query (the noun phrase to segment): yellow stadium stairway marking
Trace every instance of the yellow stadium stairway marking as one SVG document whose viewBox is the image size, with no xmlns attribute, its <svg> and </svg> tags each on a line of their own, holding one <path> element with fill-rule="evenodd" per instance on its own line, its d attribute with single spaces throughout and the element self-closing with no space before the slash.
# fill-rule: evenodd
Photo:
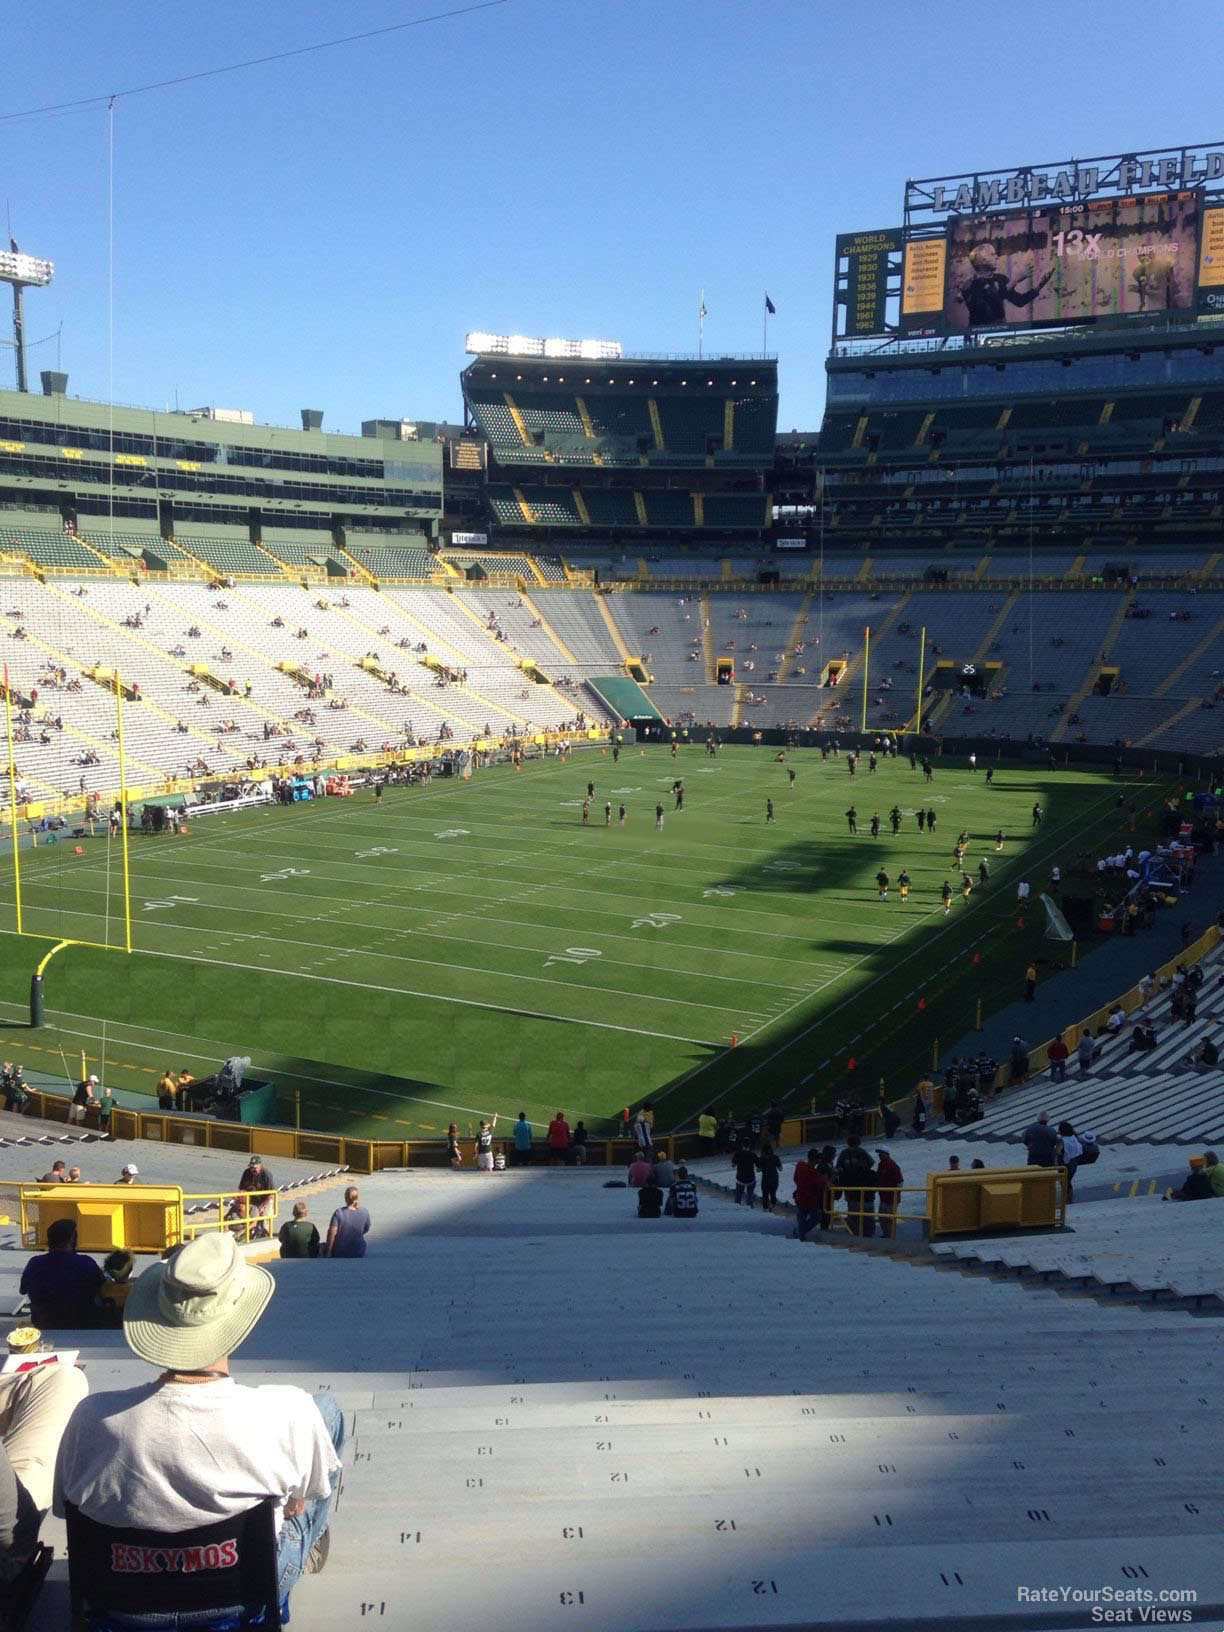
<svg viewBox="0 0 1224 1632">
<path fill-rule="evenodd" d="M 648 400 L 648 411 L 656 450 L 662 451 L 665 445 L 659 412 L 656 400 L 651 396 Z"/>
<path fill-rule="evenodd" d="M 505 403 L 524 447 L 532 447 L 532 441 L 521 412 L 508 392 L 504 394 Z"/>
<path fill-rule="evenodd" d="M 1191 665 L 1197 661 L 1224 632 L 1224 617 L 1217 620 L 1214 626 L 1155 689 L 1154 696 L 1165 696 Z"/>
<path fill-rule="evenodd" d="M 533 616 L 539 620 L 543 632 L 553 643 L 564 660 L 570 664 L 577 665 L 576 657 L 560 638 L 537 605 L 524 590 L 522 597 L 525 606 Z"/>
<path fill-rule="evenodd" d="M 428 646 L 430 656 L 435 657 L 438 648 L 443 648 L 450 656 L 448 662 L 460 668 L 466 668 L 471 660 L 449 641 L 419 619 L 397 600 L 392 600 L 398 614 L 420 631 Z M 490 711 L 503 716 L 517 725 L 522 717 L 491 700 L 485 698 L 468 684 L 451 683 L 447 690 L 466 699 L 474 699 L 486 712 Z M 373 627 L 347 609 L 338 609 L 350 620 L 372 630 Z M 417 698 L 414 694 L 412 701 L 413 707 L 417 706 Z"/>
<path fill-rule="evenodd" d="M 1068 701 L 1064 713 L 1049 734 L 1048 741 L 1061 742 L 1064 738 L 1072 717 L 1090 692 L 1101 663 L 1108 661 L 1111 650 L 1119 635 L 1128 610 L 1134 598 L 1130 593 L 1122 596 L 1100 648 L 1100 660 L 1094 657 L 1080 686 Z"/>
<path fill-rule="evenodd" d="M 576 396 L 575 401 L 585 436 L 592 440 L 596 440 L 596 434 L 584 397 Z"/>
<path fill-rule="evenodd" d="M 793 660 L 794 650 L 802 638 L 802 633 L 813 599 L 813 592 L 809 590 L 804 596 L 797 612 L 788 643 L 779 667 L 778 676 L 779 683 L 786 682 Z"/>
<path fill-rule="evenodd" d="M 596 593 L 595 598 L 596 605 L 606 625 L 623 662 L 628 663 L 635 661 L 627 646 L 607 604 L 607 598 L 604 594 Z"/>
<path fill-rule="evenodd" d="M 716 684 L 715 659 L 709 598 L 703 592 L 699 602 L 702 625 L 703 653 L 706 680 L 708 684 Z"/>
<path fill-rule="evenodd" d="M 1159 725 L 1134 742 L 1135 747 L 1148 746 L 1201 707 L 1201 700 L 1196 698 L 1188 700 L 1169 717 L 1161 721 Z"/>
</svg>

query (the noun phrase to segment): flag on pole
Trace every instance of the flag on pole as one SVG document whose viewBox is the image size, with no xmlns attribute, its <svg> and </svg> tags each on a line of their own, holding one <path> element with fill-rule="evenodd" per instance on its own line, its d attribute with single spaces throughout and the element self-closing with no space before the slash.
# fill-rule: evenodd
<svg viewBox="0 0 1224 1632">
<path fill-rule="evenodd" d="M 708 313 L 706 305 L 704 301 L 704 297 L 702 297 L 699 309 L 699 319 L 703 321 L 707 317 Z"/>
<path fill-rule="evenodd" d="M 776 315 L 776 308 L 774 304 L 767 293 L 765 295 L 765 310 L 768 315 Z"/>
</svg>

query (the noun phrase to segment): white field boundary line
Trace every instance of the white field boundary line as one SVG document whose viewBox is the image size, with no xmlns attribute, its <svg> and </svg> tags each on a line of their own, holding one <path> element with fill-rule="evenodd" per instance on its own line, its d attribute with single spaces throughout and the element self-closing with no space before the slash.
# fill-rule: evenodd
<svg viewBox="0 0 1224 1632">
<path fill-rule="evenodd" d="M 465 939 L 471 944 L 490 946 L 505 950 L 538 950 L 547 956 L 551 949 L 526 947 L 521 943 L 499 943 L 446 933 L 440 927 L 398 930 L 394 924 L 384 924 L 348 917 L 281 912 L 265 906 L 243 908 L 226 906 L 214 901 L 182 901 L 183 907 L 197 907 L 205 913 L 227 913 L 243 912 L 250 916 L 281 918 L 297 924 L 320 921 L 324 917 L 340 926 L 377 933 L 422 933 L 446 940 Z M 784 962 L 793 970 L 795 963 L 793 955 L 763 953 L 682 941 L 668 934 L 665 944 L 669 951 L 690 951 L 706 956 L 714 952 L 721 956 L 750 958 L 756 961 Z M 483 923 L 490 917 L 473 910 L 459 910 L 406 903 L 393 910 L 406 915 L 418 914 L 424 918 L 443 918 Z M 672 971 L 679 974 L 699 974 L 703 979 L 740 981 L 744 985 L 764 985 L 779 991 L 801 991 L 801 986 L 744 976 L 710 974 L 705 970 L 685 970 L 677 968 Z M 569 932 L 540 922 L 509 918 L 500 912 L 493 915 L 498 926 L 528 929 L 538 934 L 555 936 Z M 639 946 L 652 944 L 647 937 L 602 929 L 597 932 L 601 938 L 627 942 Z M 138 913 L 139 922 L 169 928 L 200 931 L 201 927 L 172 919 L 150 918 Z M 57 911 L 64 915 L 99 918 L 101 914 L 86 908 L 39 908 L 32 905 L 28 910 Z M 533 902 L 517 900 L 513 897 L 481 897 L 472 892 L 464 892 L 486 904 L 516 904 L 530 906 Z M 176 878 L 170 882 L 193 884 L 197 886 L 238 890 L 238 885 L 216 885 L 214 881 Z M 815 975 L 822 976 L 841 968 L 836 962 L 809 965 Z M 325 900 L 347 905 L 343 897 L 314 897 L 314 901 Z M 725 929 L 711 925 L 710 932 L 715 935 L 725 935 Z M 354 907 L 376 905 L 371 900 L 351 903 Z M 808 942 L 810 937 L 791 936 L 786 938 Z M 619 963 L 627 960 L 605 959 L 604 963 Z M 628 910 L 617 915 L 621 918 L 632 915 Z M 634 959 L 632 967 L 641 967 L 640 961 Z M 77 891 L 78 895 L 101 892 Z M 554 910 L 551 901 L 542 904 Z M 547 887 L 539 884 L 532 889 Z"/>
<path fill-rule="evenodd" d="M 265 966 L 237 963 L 229 959 L 192 957 L 186 954 L 144 949 L 141 955 L 175 961 L 203 963 L 238 970 L 377 992 L 392 996 L 407 996 L 526 1018 L 613 1031 L 718 1049 L 722 1046 L 717 1039 L 700 1038 L 533 1010 L 521 1009 L 506 1005 L 393 986 Z M 16 938 L 14 932 L 5 930 L 0 933 Z"/>
<path fill-rule="evenodd" d="M 790 1050 L 819 1027 L 827 1024 L 850 1003 L 860 1000 L 883 980 L 893 978 L 899 969 L 910 962 L 927 948 L 917 948 L 898 961 L 892 969 L 876 977 L 859 990 L 848 996 L 833 1008 L 826 1011 L 740 1076 L 726 1091 L 731 1094 L 739 1089 L 782 1054 Z M 1037 846 L 1042 855 L 1050 855 L 1054 849 L 1054 834 L 1051 830 L 1048 842 Z M 688 1073 L 673 1086 L 679 1086 L 681 1081 L 689 1079 L 708 1067 L 711 1061 L 705 1061 Z M 998 915 L 995 920 L 976 940 L 986 939 L 998 929 Z M 947 932 L 955 927 L 955 922 L 950 920 L 944 929 L 936 932 L 940 934 Z M 1086 825 L 1083 815 L 1076 818 L 1074 826 L 1081 828 Z M 661 1098 L 670 1090 L 665 1088 L 653 1097 L 657 1100 Z M 1092 808 L 1101 809 L 1107 801 L 1103 798 Z M 1009 863 L 1003 863 L 999 871 L 1007 870 Z M 1033 859 L 1016 856 L 1009 860 Z M 1014 905 L 1008 905 L 1008 914 L 1014 910 Z M 769 1021 L 768 1026 L 774 1026 L 778 1021 Z M 858 1038 L 847 1040 L 853 1042 Z"/>
<path fill-rule="evenodd" d="M 365 957 L 422 967 L 480 976 L 487 980 L 514 981 L 549 985 L 551 989 L 578 996 L 588 993 L 613 996 L 643 1003 L 662 1003 L 673 1009 L 702 1009 L 732 1018 L 761 1019 L 760 1011 L 731 1010 L 721 1005 L 704 1004 L 698 1001 L 590 984 L 561 986 L 556 979 L 541 975 L 521 974 L 405 956 L 401 953 L 369 947 L 357 948 L 321 945 L 288 937 L 275 937 L 232 930 L 217 930 L 218 939 L 242 943 L 260 943 L 279 948 L 305 948 L 313 957 L 325 950 L 351 961 Z M 424 993 L 405 990 L 404 995 L 435 997 L 443 1001 L 461 1002 L 465 1000 L 437 993 Z M 138 953 L 191 960 L 189 955 L 139 948 Z M 585 1024 L 602 1024 L 598 1021 L 549 1014 L 541 1017 Z M 514 1010 L 514 1005 L 481 1003 L 472 1006 Z M 360 986 L 363 982 L 337 980 L 337 985 Z M 220 965 L 224 960 L 200 958 L 196 961 Z M 678 1041 L 705 1042 L 709 1039 L 678 1037 Z M 373 985 L 370 989 L 392 991 L 398 988 Z M 324 979 L 332 978 L 303 973 L 303 978 Z M 269 973 L 292 974 L 290 970 L 271 969 Z M 633 1031 L 638 1028 L 614 1027 L 612 1029 Z M 173 931 L 173 925 L 154 926 Z M 648 1035 L 665 1036 L 669 1034 L 643 1032 Z"/>
<path fill-rule="evenodd" d="M 406 1095 L 362 1083 L 338 1080 L 261 1063 L 257 1058 L 253 1062 L 255 1074 L 306 1082 L 355 1094 L 367 1094 L 391 1100 L 400 1105 L 418 1105 L 482 1116 L 490 1113 L 483 1109 L 425 1098 L 415 1094 Z M 207 1057 L 197 1052 L 202 1044 L 210 1043 L 220 1052 L 232 1045 L 217 1040 L 149 1028 L 133 1027 L 128 1030 L 145 1031 L 153 1041 L 121 1035 L 108 1025 L 106 1046 L 133 1048 L 150 1053 L 165 1051 L 159 1047 L 167 1037 L 191 1045 L 186 1054 L 200 1061 Z M 76 1029 L 59 1023 L 53 1026 L 58 1033 L 101 1043 L 100 1031 Z M 97 1028 L 104 1024 L 99 1018 L 70 1011 L 47 1010 L 49 1018 L 57 1016 L 94 1023 Z M 18 1005 L 0 1001 L 0 1012 L 8 1010 L 21 1017 L 26 1012 Z M 609 1120 L 603 1113 L 582 1113 L 597 1121 Z M 532 1125 L 544 1128 L 548 1124 L 539 1122 Z M 372 1075 L 390 1075 L 376 1072 Z"/>
</svg>

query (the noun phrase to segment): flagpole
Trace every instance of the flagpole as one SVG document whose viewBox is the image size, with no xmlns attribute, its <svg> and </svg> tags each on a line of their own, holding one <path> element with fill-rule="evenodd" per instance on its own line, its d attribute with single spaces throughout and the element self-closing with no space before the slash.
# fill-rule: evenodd
<svg viewBox="0 0 1224 1632">
<path fill-rule="evenodd" d="M 768 311 L 768 305 L 766 304 L 763 309 L 762 357 L 764 358 L 767 354 L 767 337 Z M 768 295 L 765 300 L 768 301 Z"/>
<path fill-rule="evenodd" d="M 699 360 L 702 356 L 703 352 L 704 321 L 706 314 L 706 310 L 704 298 L 704 288 L 700 292 L 699 315 L 699 345 L 698 354 Z"/>
</svg>

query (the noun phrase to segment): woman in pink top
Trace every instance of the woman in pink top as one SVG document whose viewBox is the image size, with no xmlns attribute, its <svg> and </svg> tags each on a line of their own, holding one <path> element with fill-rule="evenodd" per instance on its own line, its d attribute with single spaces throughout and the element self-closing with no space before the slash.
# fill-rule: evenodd
<svg viewBox="0 0 1224 1632">
<path fill-rule="evenodd" d="M 630 1187 L 639 1187 L 644 1186 L 653 1173 L 652 1163 L 640 1152 L 635 1158 L 628 1170 L 627 1181 Z"/>
<path fill-rule="evenodd" d="M 562 1111 L 558 1110 L 555 1117 L 548 1125 L 547 1138 L 551 1160 L 554 1164 L 563 1162 L 570 1142 L 570 1129 Z"/>
</svg>

